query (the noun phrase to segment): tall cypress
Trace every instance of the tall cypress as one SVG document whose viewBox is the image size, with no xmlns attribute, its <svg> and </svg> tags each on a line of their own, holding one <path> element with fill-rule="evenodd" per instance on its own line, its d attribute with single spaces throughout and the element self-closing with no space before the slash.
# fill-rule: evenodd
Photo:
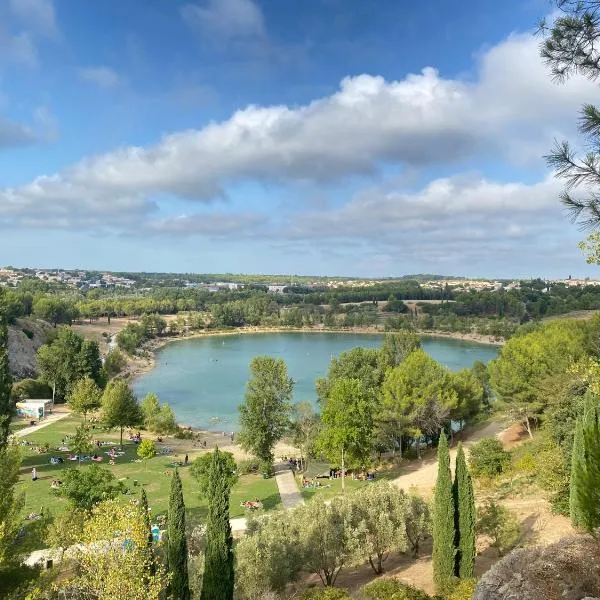
<svg viewBox="0 0 600 600">
<path fill-rule="evenodd" d="M 148 569 L 150 574 L 153 575 L 156 573 L 156 566 L 154 552 L 154 541 L 151 526 L 149 510 L 147 496 L 144 488 L 142 488 L 141 495 L 140 506 L 144 519 L 144 523 L 147 533 L 147 538 L 146 547 L 148 554 L 147 561 L 148 559 Z"/>
<path fill-rule="evenodd" d="M 447 439 L 443 430 L 439 440 L 437 455 L 438 459 L 438 471 L 434 495 L 433 516 L 433 552 L 432 556 L 433 564 L 434 582 L 438 591 L 443 593 L 454 574 L 455 558 L 455 515 L 452 480 L 450 466 L 450 460 Z"/>
<path fill-rule="evenodd" d="M 185 532 L 185 508 L 181 481 L 177 468 L 172 475 L 167 521 L 167 562 L 171 577 L 169 590 L 172 600 L 190 600 L 190 595 L 188 569 L 187 544 Z"/>
<path fill-rule="evenodd" d="M 213 454 L 209 472 L 208 499 L 208 514 L 206 526 L 205 545 L 205 560 L 204 573 L 200 600 L 232 600 L 234 589 L 234 567 L 233 542 L 229 517 L 230 475 L 227 471 L 227 464 L 221 452 L 216 448 Z"/>
<path fill-rule="evenodd" d="M 574 523 L 585 530 L 591 532 L 600 526 L 600 417 L 597 402 L 590 397 L 586 404 L 583 418 L 580 422 L 583 433 L 583 456 L 580 449 L 581 439 L 573 441 L 578 444 L 577 453 L 572 455 L 572 470 L 571 489 L 572 509 L 574 517 Z M 577 432 L 576 426 L 576 435 L 581 436 Z"/>
<path fill-rule="evenodd" d="M 8 344 L 8 333 L 5 315 L 0 310 L 0 452 L 7 446 L 10 430 L 10 424 L 13 414 L 13 405 L 11 399 L 12 380 L 9 367 Z"/>
<path fill-rule="evenodd" d="M 586 485 L 585 478 L 585 454 L 583 421 L 579 417 L 576 422 L 571 458 L 570 493 L 569 499 L 570 515 L 571 520 L 574 527 L 579 527 L 583 526 L 583 508 L 581 504 L 582 499 L 582 495 L 579 490 Z"/>
<path fill-rule="evenodd" d="M 455 508 L 455 545 L 456 549 L 455 564 L 455 575 L 461 578 L 472 578 L 474 574 L 476 547 L 476 513 L 472 481 L 467 466 L 462 443 L 459 443 L 457 455 L 453 493 Z"/>
</svg>

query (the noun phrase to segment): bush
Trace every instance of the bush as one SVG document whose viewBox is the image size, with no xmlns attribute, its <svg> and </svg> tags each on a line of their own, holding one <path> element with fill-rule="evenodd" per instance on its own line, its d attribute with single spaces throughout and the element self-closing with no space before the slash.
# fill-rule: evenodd
<svg viewBox="0 0 600 600">
<path fill-rule="evenodd" d="M 191 429 L 185 429 L 180 427 L 179 426 L 175 432 L 173 437 L 177 439 L 183 439 L 190 440 L 194 439 L 195 434 L 194 433 Z"/>
<path fill-rule="evenodd" d="M 476 586 L 476 579 L 457 579 L 455 585 L 452 590 L 445 598 L 445 600 L 470 600 L 473 596 Z"/>
<path fill-rule="evenodd" d="M 366 585 L 361 588 L 361 596 L 367 600 L 430 600 L 430 596 L 421 590 L 393 578 L 380 578 Z"/>
<path fill-rule="evenodd" d="M 496 548 L 500 557 L 516 546 L 522 540 L 522 530 L 520 525 L 514 514 L 511 511 L 489 499 L 479 511 L 479 518 L 477 524 L 477 532 L 491 538 L 491 546 Z"/>
<path fill-rule="evenodd" d="M 339 588 L 331 587 L 325 587 L 321 588 L 314 588 L 307 590 L 300 595 L 300 600 L 348 600 L 350 597 L 347 591 Z"/>
<path fill-rule="evenodd" d="M 273 477 L 275 472 L 273 463 L 270 461 L 261 461 L 259 464 L 260 471 L 266 479 L 267 478 Z"/>
<path fill-rule="evenodd" d="M 488 437 L 490 438 L 484 438 L 471 447 L 469 457 L 469 463 L 472 475 L 476 477 L 494 477 L 500 474 L 506 469 L 510 462 L 510 454 L 504 450 L 501 442 L 496 438 Z"/>
<path fill-rule="evenodd" d="M 242 460 L 238 462 L 237 467 L 238 473 L 241 475 L 255 474 L 259 472 L 260 468 L 260 463 L 258 459 L 248 459 L 246 460 Z"/>
</svg>

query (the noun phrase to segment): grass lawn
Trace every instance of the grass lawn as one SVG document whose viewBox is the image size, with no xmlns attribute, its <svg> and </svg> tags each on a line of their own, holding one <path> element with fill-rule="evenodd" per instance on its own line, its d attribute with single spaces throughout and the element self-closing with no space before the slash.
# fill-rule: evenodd
<svg viewBox="0 0 600 600">
<path fill-rule="evenodd" d="M 307 502 L 315 498 L 322 500 L 333 498 L 342 494 L 342 482 L 341 478 L 331 479 L 318 479 L 322 487 L 314 488 L 310 487 L 302 488 L 302 479 L 297 477 L 296 480 L 302 496 Z M 375 481 L 389 480 L 396 479 L 401 473 L 401 469 L 398 467 L 392 469 L 376 472 L 376 478 L 374 481 L 360 480 L 353 480 L 349 474 L 345 479 L 345 485 L 346 491 L 351 491 L 359 489 L 371 484 Z M 313 462 L 310 469 L 316 472 L 325 472 L 329 470 L 329 465 L 326 463 L 316 466 Z"/>
<path fill-rule="evenodd" d="M 23 438 L 39 446 L 48 443 L 51 449 L 45 454 L 37 454 L 31 446 L 22 446 L 23 454 L 21 474 L 18 490 L 25 493 L 25 513 L 39 512 L 42 507 L 56 514 L 67 508 L 67 501 L 50 488 L 51 481 L 64 475 L 65 469 L 74 468 L 86 469 L 90 463 L 86 462 L 79 466 L 66 459 L 68 453 L 56 451 L 64 437 L 74 432 L 81 420 L 74 416 L 69 416 Z M 107 446 L 95 450 L 105 459 L 100 465 L 111 470 L 117 479 L 121 479 L 131 494 L 122 495 L 123 502 L 138 496 L 142 485 L 146 490 L 153 516 L 167 510 L 172 469 L 169 463 L 175 458 L 182 460 L 186 450 L 179 447 L 175 456 L 157 456 L 144 463 L 134 462 L 137 458 L 137 445 L 124 439 L 123 451 L 127 454 L 117 458 L 114 466 L 108 465 Z M 281 502 L 275 478 L 264 480 L 261 475 L 247 475 L 242 477 L 232 490 L 230 511 L 231 517 L 247 516 L 247 510 L 240 506 L 241 501 L 260 498 L 266 511 L 281 508 Z M 190 522 L 198 522 L 206 513 L 206 503 L 199 497 L 196 481 L 190 476 L 188 467 L 181 467 L 180 472 L 183 486 L 184 498 Z M 92 431 L 92 438 L 104 441 L 119 441 L 118 432 Z M 59 465 L 50 465 L 49 461 L 51 456 L 62 456 L 66 461 Z M 191 449 L 190 441 L 190 462 L 201 452 L 196 449 Z M 39 478 L 35 482 L 31 480 L 31 471 L 35 467 Z M 169 439 L 164 444 L 169 446 Z"/>
</svg>

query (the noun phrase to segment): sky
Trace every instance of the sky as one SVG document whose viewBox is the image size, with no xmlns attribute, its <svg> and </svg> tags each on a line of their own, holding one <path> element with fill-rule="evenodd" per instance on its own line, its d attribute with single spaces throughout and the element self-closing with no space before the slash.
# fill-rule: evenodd
<svg viewBox="0 0 600 600">
<path fill-rule="evenodd" d="M 429 0 L 415 3 L 402 0 L 183 0 L 0 0 L 0 265 L 141 271 L 267 273 L 387 277 L 415 273 L 492 277 L 599 277 L 598 267 L 588 266 L 576 243 L 587 235 L 569 222 L 558 200 L 562 185 L 546 167 L 543 157 L 558 138 L 580 143 L 576 129 L 579 106 L 599 99 L 598 84 L 576 77 L 563 86 L 553 83 L 538 53 L 537 23 L 551 11 L 550 0 Z"/>
</svg>

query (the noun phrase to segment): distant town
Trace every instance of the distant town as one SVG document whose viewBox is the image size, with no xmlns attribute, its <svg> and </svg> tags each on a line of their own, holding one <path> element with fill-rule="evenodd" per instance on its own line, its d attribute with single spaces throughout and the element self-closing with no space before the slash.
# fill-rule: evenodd
<svg viewBox="0 0 600 600">
<path fill-rule="evenodd" d="M 51 284 L 56 284 L 83 291 L 98 288 L 114 289 L 118 288 L 143 291 L 156 286 L 163 286 L 206 289 L 210 292 L 241 289 L 247 286 L 258 285 L 265 286 L 271 293 L 283 293 L 285 289 L 295 286 L 318 289 L 357 288 L 367 288 L 391 282 L 395 280 L 417 280 L 422 288 L 431 289 L 450 289 L 454 291 L 491 291 L 520 289 L 522 280 L 500 279 L 475 279 L 456 277 L 414 275 L 398 278 L 364 279 L 336 278 L 284 275 L 273 276 L 271 281 L 266 275 L 257 276 L 254 280 L 252 275 L 236 276 L 232 275 L 229 280 L 216 280 L 214 275 L 139 273 L 116 273 L 105 271 L 18 268 L 14 267 L 0 268 L 0 286 L 15 287 L 24 279 L 35 279 Z M 588 278 L 574 278 L 570 275 L 563 279 L 536 278 L 549 286 L 561 284 L 567 287 L 583 287 L 600 285 L 600 280 Z"/>
</svg>

